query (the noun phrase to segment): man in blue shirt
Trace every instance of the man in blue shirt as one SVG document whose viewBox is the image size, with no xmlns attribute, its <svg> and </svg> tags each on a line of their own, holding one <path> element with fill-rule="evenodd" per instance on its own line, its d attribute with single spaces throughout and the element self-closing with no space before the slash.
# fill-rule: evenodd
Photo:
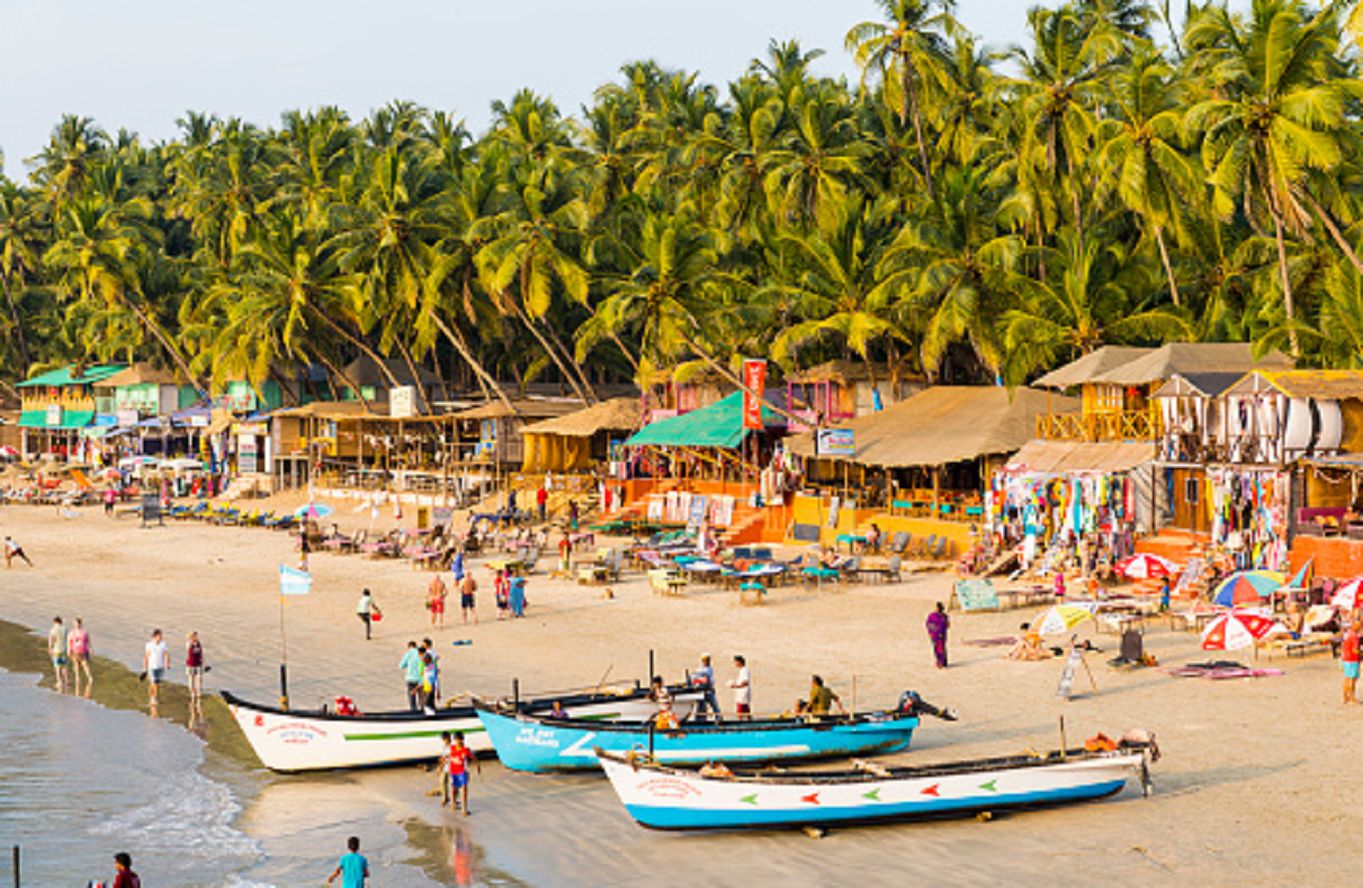
<svg viewBox="0 0 1363 888">
<path fill-rule="evenodd" d="M 359 854 L 360 842 L 359 838 L 352 836 L 347 839 L 348 853 L 342 856 L 336 869 L 326 881 L 330 886 L 337 877 L 341 877 L 341 888 L 364 888 L 369 874 L 366 858 Z"/>
<path fill-rule="evenodd" d="M 407 649 L 399 664 L 399 668 L 404 672 L 409 710 L 414 711 L 419 711 L 421 698 L 420 693 L 424 670 L 422 657 L 423 649 L 418 647 L 416 641 L 409 641 Z"/>
</svg>

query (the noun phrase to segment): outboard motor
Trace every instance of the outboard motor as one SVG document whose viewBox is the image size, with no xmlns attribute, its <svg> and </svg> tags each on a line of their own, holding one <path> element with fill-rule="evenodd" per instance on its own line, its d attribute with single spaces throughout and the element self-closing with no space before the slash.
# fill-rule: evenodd
<svg viewBox="0 0 1363 888">
<path fill-rule="evenodd" d="M 943 709 L 926 702 L 915 690 L 905 690 L 900 696 L 897 708 L 897 714 L 908 716 L 931 715 L 944 720 L 953 721 L 957 720 L 957 713 L 951 709 Z"/>
</svg>

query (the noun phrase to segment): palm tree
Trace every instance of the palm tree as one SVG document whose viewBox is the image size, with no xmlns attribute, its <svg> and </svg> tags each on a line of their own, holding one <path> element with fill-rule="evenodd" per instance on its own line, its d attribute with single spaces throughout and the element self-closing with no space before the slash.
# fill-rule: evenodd
<svg viewBox="0 0 1363 888">
<path fill-rule="evenodd" d="M 894 339 L 907 340 L 902 330 L 895 324 L 893 315 L 894 291 L 885 285 L 885 267 L 880 260 L 895 237 L 895 226 L 864 211 L 859 199 L 844 200 L 833 222 L 808 234 L 790 233 L 782 236 L 778 246 L 794 254 L 790 267 L 797 272 L 792 279 L 772 281 L 764 295 L 775 296 L 792 305 L 797 321 L 777 335 L 772 344 L 772 358 L 791 366 L 795 350 L 818 340 L 831 340 L 862 359 L 870 362 L 874 344 Z"/>
<path fill-rule="evenodd" d="M 33 359 L 29 346 L 23 315 L 20 309 L 20 301 L 31 276 L 40 269 L 43 244 L 43 225 L 38 213 L 37 202 L 24 196 L 19 190 L 0 182 L 0 285 L 10 317 L 11 329 L 17 345 L 21 378 L 26 378 Z"/>
<path fill-rule="evenodd" d="M 90 118 L 69 114 L 64 116 L 53 130 L 48 144 L 30 161 L 33 179 L 57 212 L 86 188 L 92 165 L 102 157 L 109 147 L 108 135 Z"/>
<path fill-rule="evenodd" d="M 1189 22 L 1184 41 L 1192 70 L 1205 81 L 1208 96 L 1188 111 L 1187 124 L 1200 138 L 1202 157 L 1212 188 L 1213 208 L 1220 219 L 1229 220 L 1238 212 L 1260 231 L 1269 222 L 1277 252 L 1281 293 L 1293 353 L 1300 351 L 1293 323 L 1296 318 L 1286 239 L 1289 234 L 1304 236 L 1311 221 L 1299 198 L 1306 197 L 1309 171 L 1330 172 L 1342 162 L 1346 107 L 1354 88 L 1343 75 L 1336 57 L 1339 36 L 1338 7 L 1333 4 L 1310 16 L 1300 4 L 1286 0 L 1253 0 L 1248 19 L 1241 19 L 1224 8 L 1204 6 Z M 1331 235 L 1361 271 L 1351 248 L 1336 229 Z"/>
<path fill-rule="evenodd" d="M 926 184 L 929 196 L 936 192 L 924 126 L 924 102 L 946 78 L 944 73 L 948 51 L 944 38 L 957 32 L 961 27 L 951 14 L 954 7 L 952 0 L 876 0 L 887 21 L 865 21 L 850 29 L 844 42 L 862 71 L 863 88 L 870 74 L 879 75 L 884 99 L 898 114 L 901 126 L 913 125 L 919 158 L 919 170 Z"/>
<path fill-rule="evenodd" d="M 1000 194 L 987 184 L 988 172 L 977 167 L 951 167 L 947 168 L 939 182 L 939 191 L 928 212 L 902 229 L 882 259 L 883 288 L 894 301 L 902 303 L 918 329 L 922 330 L 921 361 L 925 371 L 936 375 L 949 346 L 967 339 L 981 362 L 997 374 L 1004 357 L 998 318 L 1027 286 L 1017 270 L 1026 246 L 1021 236 L 1002 232 L 996 222 Z"/>
<path fill-rule="evenodd" d="M 1181 111 L 1173 71 L 1156 53 L 1144 50 L 1112 77 L 1115 116 L 1100 123 L 1097 138 L 1100 147 L 1092 163 L 1100 175 L 1096 201 L 1099 205 L 1114 191 L 1125 207 L 1139 216 L 1157 245 L 1174 305 L 1180 305 L 1180 295 L 1164 234 L 1169 229 L 1180 239 L 1184 238 L 1186 206 L 1196 202 L 1202 187 L 1198 176 L 1178 145 L 1182 128 Z"/>
<path fill-rule="evenodd" d="M 1102 344 L 1186 338 L 1193 330 L 1180 313 L 1163 305 L 1143 306 L 1142 294 L 1151 294 L 1150 267 L 1137 259 L 1116 240 L 1103 245 L 1098 237 L 1080 238 L 1076 230 L 1065 230 L 1059 236 L 1056 248 L 1046 248 L 1051 278 L 1030 285 L 1020 307 L 1006 311 L 1002 317 L 1005 350 L 1004 377 L 1009 384 L 1020 384 L 1039 368 L 1053 365 L 1057 360 L 1086 354 Z"/>
</svg>

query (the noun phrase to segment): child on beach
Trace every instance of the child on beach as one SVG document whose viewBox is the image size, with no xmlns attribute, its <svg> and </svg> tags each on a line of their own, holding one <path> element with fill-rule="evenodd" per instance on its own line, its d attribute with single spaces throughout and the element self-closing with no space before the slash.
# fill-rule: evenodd
<svg viewBox="0 0 1363 888">
<path fill-rule="evenodd" d="M 341 857 L 336 868 L 326 881 L 326 885 L 331 885 L 337 877 L 341 877 L 341 888 L 364 888 L 370 874 L 366 858 L 359 853 L 360 841 L 358 837 L 352 836 L 347 839 L 347 853 Z"/>
<path fill-rule="evenodd" d="M 471 813 L 469 805 L 469 783 L 468 762 L 472 760 L 481 774 L 481 764 L 467 747 L 463 732 L 445 733 L 441 735 L 447 749 L 441 761 L 447 771 L 444 798 L 442 806 L 452 804 L 455 810 L 460 810 L 460 795 L 462 789 L 462 810 L 466 817 Z"/>
</svg>

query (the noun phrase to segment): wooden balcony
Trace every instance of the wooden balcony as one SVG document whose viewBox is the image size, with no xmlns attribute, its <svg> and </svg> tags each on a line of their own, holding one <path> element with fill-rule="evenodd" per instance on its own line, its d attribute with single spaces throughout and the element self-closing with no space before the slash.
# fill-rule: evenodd
<svg viewBox="0 0 1363 888">
<path fill-rule="evenodd" d="M 1154 441 L 1160 437 L 1161 429 L 1158 415 L 1151 411 L 1113 411 L 1107 412 L 1052 414 L 1042 414 L 1037 416 L 1037 437 L 1045 439 L 1079 441 Z"/>
</svg>

